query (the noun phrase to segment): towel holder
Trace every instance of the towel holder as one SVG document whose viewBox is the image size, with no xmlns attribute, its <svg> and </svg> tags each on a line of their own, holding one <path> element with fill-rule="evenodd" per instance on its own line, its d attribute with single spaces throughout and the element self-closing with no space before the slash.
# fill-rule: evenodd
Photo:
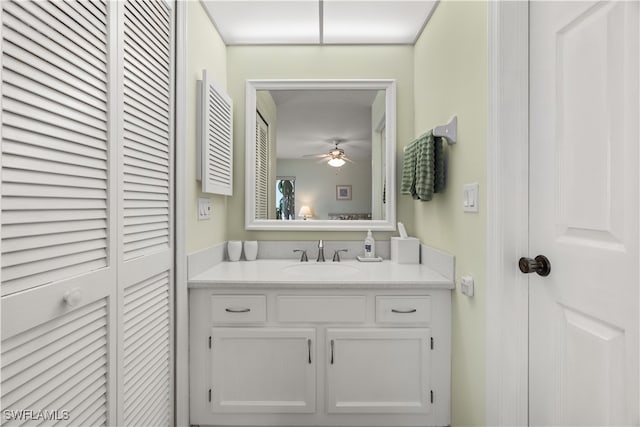
<svg viewBox="0 0 640 427">
<path fill-rule="evenodd" d="M 457 142 L 457 116 L 453 116 L 450 121 L 445 125 L 433 127 L 433 136 L 443 137 L 446 139 L 449 145 L 456 144 Z"/>
</svg>

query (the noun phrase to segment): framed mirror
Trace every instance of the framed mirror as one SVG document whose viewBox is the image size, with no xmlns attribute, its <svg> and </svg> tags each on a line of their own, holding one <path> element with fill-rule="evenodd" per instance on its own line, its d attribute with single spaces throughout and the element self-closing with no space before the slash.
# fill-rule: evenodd
<svg viewBox="0 0 640 427">
<path fill-rule="evenodd" d="M 396 91 L 395 80 L 248 80 L 246 84 L 246 108 L 245 225 L 247 230 L 395 230 L 396 218 L 395 170 L 396 132 Z"/>
</svg>

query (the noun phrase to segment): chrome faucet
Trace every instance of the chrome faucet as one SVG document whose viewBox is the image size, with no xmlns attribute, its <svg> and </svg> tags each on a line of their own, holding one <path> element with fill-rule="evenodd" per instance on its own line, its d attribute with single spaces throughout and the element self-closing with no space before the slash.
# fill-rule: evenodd
<svg viewBox="0 0 640 427">
<path fill-rule="evenodd" d="M 319 240 L 318 245 L 318 251 L 317 262 L 325 262 L 324 251 L 324 247 L 323 240 Z"/>
<path fill-rule="evenodd" d="M 303 262 L 308 262 L 307 251 L 305 250 L 300 249 L 296 249 L 292 251 L 295 253 L 297 252 L 301 252 L 301 256 L 300 261 Z"/>
<path fill-rule="evenodd" d="M 337 249 L 339 250 L 335 250 L 333 258 L 333 262 L 340 262 L 340 252 L 348 252 L 348 249 Z"/>
</svg>

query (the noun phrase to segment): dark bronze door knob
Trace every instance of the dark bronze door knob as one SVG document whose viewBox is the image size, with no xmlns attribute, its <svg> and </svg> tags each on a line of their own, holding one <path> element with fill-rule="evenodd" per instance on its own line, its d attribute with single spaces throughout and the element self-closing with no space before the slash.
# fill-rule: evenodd
<svg viewBox="0 0 640 427">
<path fill-rule="evenodd" d="M 520 258 L 519 263 L 519 268 L 522 273 L 536 273 L 539 275 L 544 277 L 549 275 L 551 270 L 550 262 L 546 256 L 542 255 L 538 255 L 533 259 L 525 257 Z"/>
</svg>

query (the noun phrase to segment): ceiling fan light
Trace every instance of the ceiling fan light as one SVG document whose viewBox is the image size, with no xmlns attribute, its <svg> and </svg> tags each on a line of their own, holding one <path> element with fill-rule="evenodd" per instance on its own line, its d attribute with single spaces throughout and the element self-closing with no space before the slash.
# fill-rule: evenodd
<svg viewBox="0 0 640 427">
<path fill-rule="evenodd" d="M 343 166 L 346 162 L 341 158 L 333 158 L 328 161 L 328 164 L 333 167 L 339 167 Z"/>
</svg>

